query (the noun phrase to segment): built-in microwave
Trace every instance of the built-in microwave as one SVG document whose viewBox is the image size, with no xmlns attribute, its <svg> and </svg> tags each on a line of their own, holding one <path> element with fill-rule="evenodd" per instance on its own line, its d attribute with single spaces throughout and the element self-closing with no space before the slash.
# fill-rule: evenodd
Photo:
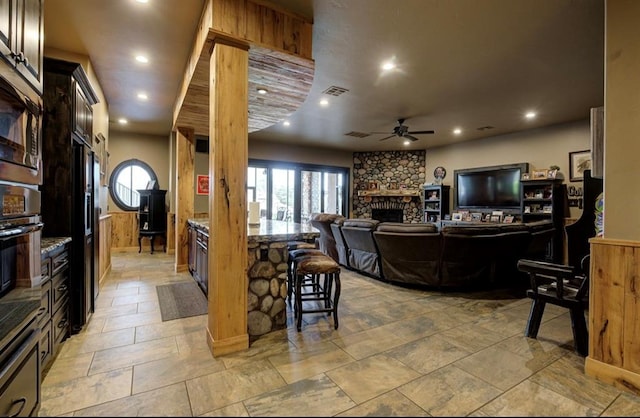
<svg viewBox="0 0 640 418">
<path fill-rule="evenodd" d="M 0 180 L 38 185 L 42 183 L 41 137 L 42 113 L 42 103 L 34 101 L 20 91 L 8 81 L 0 75 Z"/>
</svg>

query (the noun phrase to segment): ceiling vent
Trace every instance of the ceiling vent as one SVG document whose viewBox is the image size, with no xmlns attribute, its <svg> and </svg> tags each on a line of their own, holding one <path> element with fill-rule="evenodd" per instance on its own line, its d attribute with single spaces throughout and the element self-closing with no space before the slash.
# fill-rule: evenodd
<svg viewBox="0 0 640 418">
<path fill-rule="evenodd" d="M 493 129 L 495 128 L 492 126 L 484 126 L 482 127 L 477 128 L 477 130 L 482 131 Z"/>
<path fill-rule="evenodd" d="M 345 136 L 350 136 L 354 137 L 363 138 L 371 135 L 368 133 L 359 132 L 355 131 L 350 131 L 352 132 L 345 133 Z"/>
<path fill-rule="evenodd" d="M 339 96 L 344 93 L 349 91 L 350 90 L 340 87 L 336 86 L 332 86 L 323 91 L 323 94 L 326 94 L 334 96 Z"/>
</svg>

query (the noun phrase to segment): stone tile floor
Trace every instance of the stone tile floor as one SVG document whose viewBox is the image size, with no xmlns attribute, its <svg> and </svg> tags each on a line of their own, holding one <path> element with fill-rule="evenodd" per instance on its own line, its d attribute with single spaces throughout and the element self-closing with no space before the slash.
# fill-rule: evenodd
<svg viewBox="0 0 640 418">
<path fill-rule="evenodd" d="M 339 306 L 340 328 L 334 331 L 332 319 L 323 314 L 305 314 L 302 332 L 297 333 L 290 314 L 289 328 L 273 332 L 254 341 L 246 351 L 213 359 L 205 341 L 207 315 L 162 322 L 155 285 L 192 279 L 188 273 L 173 273 L 173 257 L 165 254 L 112 253 L 112 270 L 99 292 L 96 310 L 82 332 L 67 339 L 43 381 L 40 416 L 513 416 L 640 416 L 640 398 L 584 375 L 584 359 L 574 353 L 568 313 L 563 309 L 548 305 L 537 340 L 523 337 L 530 304 L 521 289 L 452 293 L 408 289 L 375 280 L 344 269 L 341 275 L 343 291 Z"/>
</svg>

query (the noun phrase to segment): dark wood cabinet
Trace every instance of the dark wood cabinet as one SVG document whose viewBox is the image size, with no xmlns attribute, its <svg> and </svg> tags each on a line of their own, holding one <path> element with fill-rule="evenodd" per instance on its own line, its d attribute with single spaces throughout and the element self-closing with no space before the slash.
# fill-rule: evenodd
<svg viewBox="0 0 640 418">
<path fill-rule="evenodd" d="M 43 8 L 44 0 L 0 0 L 0 53 L 4 59 L 38 94 L 42 94 L 43 38 Z"/>
<path fill-rule="evenodd" d="M 207 297 L 208 293 L 208 252 L 209 234 L 207 229 L 189 223 L 188 228 L 189 238 L 188 255 L 189 271 L 194 279 Z"/>
<path fill-rule="evenodd" d="M 522 219 L 524 223 L 527 223 L 546 220 L 553 223 L 555 230 L 555 234 L 548 246 L 546 261 L 562 263 L 563 257 L 563 241 L 564 219 L 568 214 L 568 205 L 567 201 L 566 188 L 561 179 L 550 179 L 546 180 L 522 180 L 522 201 L 523 206 Z"/>
<path fill-rule="evenodd" d="M 166 251 L 166 231 L 167 227 L 166 210 L 166 201 L 165 203 L 166 190 L 159 190 L 155 189 L 145 190 L 138 190 L 140 201 L 138 212 L 138 232 L 139 252 L 142 252 L 142 238 L 146 237 L 150 238 L 151 244 L 151 254 L 154 250 L 154 240 L 157 235 L 163 238 L 164 251 Z"/>
<path fill-rule="evenodd" d="M 93 290 L 96 286 L 95 245 L 99 224 L 95 212 L 99 189 L 95 186 L 100 183 L 94 171 L 95 155 L 92 149 L 92 126 L 91 107 L 99 101 L 81 65 L 77 63 L 46 57 L 44 61 L 43 128 L 43 182 L 41 186 L 43 231 L 41 237 L 72 237 L 69 249 L 69 277 L 67 286 L 69 290 L 69 315 L 58 319 L 71 321 L 71 333 L 78 333 L 87 321 L 93 308 Z M 54 336 L 62 337 L 53 323 Z"/>
<path fill-rule="evenodd" d="M 69 243 L 58 246 L 53 250 L 42 254 L 42 265 L 41 306 L 38 312 L 38 323 L 41 331 L 40 336 L 40 366 L 44 376 L 63 341 L 70 335 L 69 304 Z"/>
<path fill-rule="evenodd" d="M 450 190 L 450 186 L 442 185 L 432 185 L 428 186 L 424 186 L 423 197 L 424 218 L 424 222 L 431 222 L 433 223 L 438 222 L 444 219 L 444 215 L 449 214 Z"/>
</svg>

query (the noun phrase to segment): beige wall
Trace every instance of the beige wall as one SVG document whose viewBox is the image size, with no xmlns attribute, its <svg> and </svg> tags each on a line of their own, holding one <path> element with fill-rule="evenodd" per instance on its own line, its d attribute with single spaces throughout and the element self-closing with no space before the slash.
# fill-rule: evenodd
<svg viewBox="0 0 640 418">
<path fill-rule="evenodd" d="M 640 186 L 637 181 L 640 177 L 639 157 L 640 153 L 640 142 L 638 138 L 640 131 L 640 27 L 640 0 L 609 0 L 606 4 L 605 69 L 605 127 L 604 186 L 605 204 L 604 237 L 610 239 L 640 240 L 640 220 L 638 216 L 638 207 L 640 207 Z"/>
<path fill-rule="evenodd" d="M 162 136 L 125 133 L 116 131 L 112 131 L 110 141 L 110 166 L 112 171 L 120 162 L 134 158 L 142 161 L 149 165 L 154 171 L 158 178 L 158 185 L 160 189 L 168 190 L 170 186 L 169 180 L 170 166 L 170 149 L 168 137 Z M 121 211 L 113 202 L 109 195 L 108 209 L 110 212 Z M 167 197 L 167 204 L 171 198 Z"/>
<path fill-rule="evenodd" d="M 542 128 L 439 147 L 426 149 L 426 164 L 427 182 L 431 182 L 434 169 L 438 166 L 446 167 L 447 175 L 442 183 L 453 186 L 453 172 L 457 169 L 525 162 L 529 163 L 531 169 L 539 168 L 543 169 L 553 165 L 558 165 L 567 185 L 582 186 L 582 182 L 569 182 L 569 152 L 590 150 L 590 124 L 588 111 L 584 120 Z M 321 164 L 352 168 L 353 160 L 352 152 L 289 146 L 276 143 L 249 141 L 249 158 L 282 161 L 293 161 L 314 164 Z M 195 162 L 195 174 L 207 174 L 208 160 L 207 154 L 196 153 Z M 208 212 L 207 197 L 195 195 L 194 212 Z M 570 210 L 570 216 L 575 218 L 581 216 L 581 209 L 573 206 Z"/>
<path fill-rule="evenodd" d="M 432 173 L 436 167 L 442 166 L 448 171 L 443 183 L 453 187 L 453 172 L 457 169 L 525 162 L 529 163 L 530 170 L 536 168 L 545 169 L 552 165 L 558 165 L 567 185 L 582 186 L 581 182 L 569 182 L 569 152 L 585 150 L 590 149 L 590 124 L 589 119 L 581 121 L 493 137 L 450 145 L 431 149 L 427 149 L 426 164 L 427 182 L 431 182 L 433 178 Z M 580 209 L 571 207 L 571 217 L 578 217 L 581 213 Z"/>
</svg>

